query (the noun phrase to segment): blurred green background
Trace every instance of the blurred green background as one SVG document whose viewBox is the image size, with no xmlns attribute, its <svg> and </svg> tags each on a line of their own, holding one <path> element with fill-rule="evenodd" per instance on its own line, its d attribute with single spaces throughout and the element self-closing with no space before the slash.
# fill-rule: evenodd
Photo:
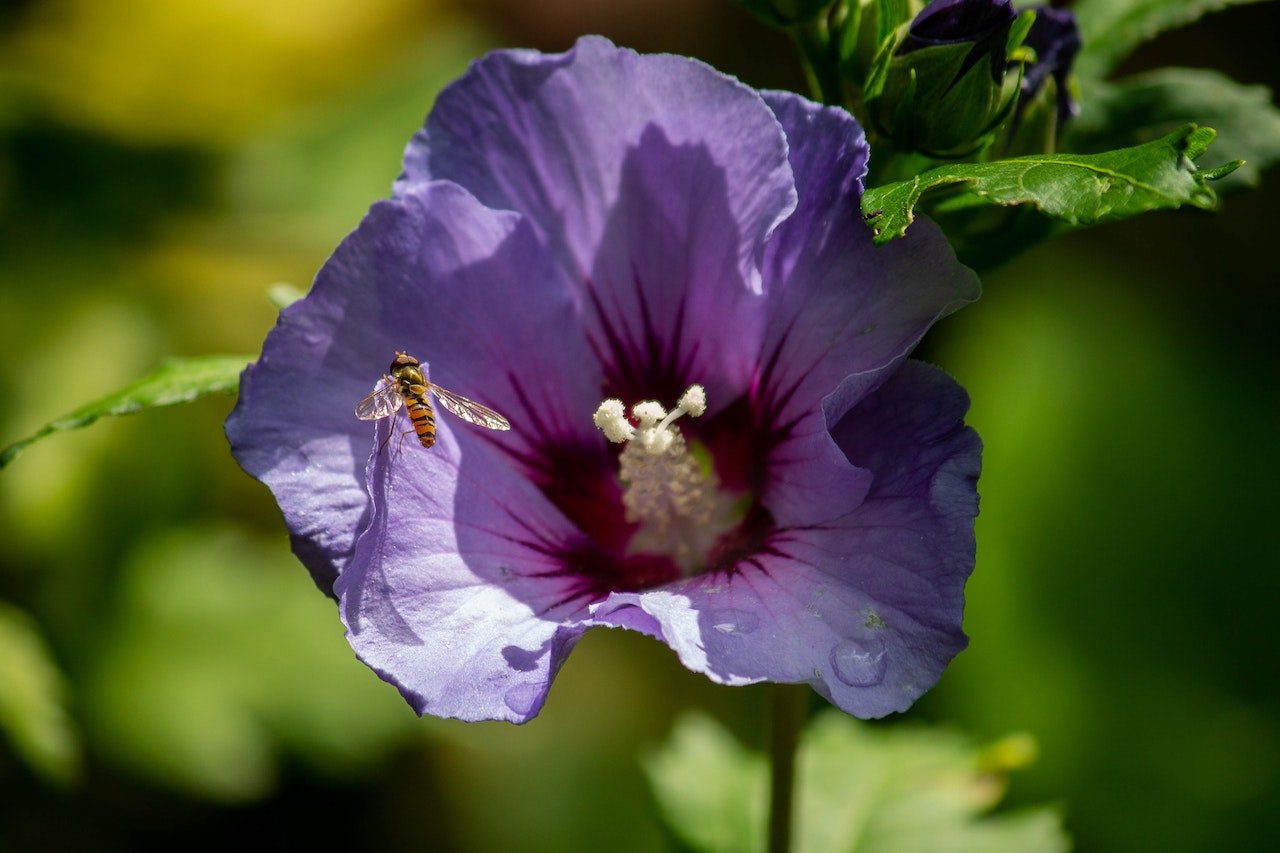
<svg viewBox="0 0 1280 853">
<path fill-rule="evenodd" d="M 231 399 L 112 420 L 38 444 L 0 475 L 0 850 L 219 848 L 253 835 L 265 842 L 452 850 L 653 850 L 667 845 L 636 757 L 660 744 L 683 708 L 705 708 L 754 745 L 763 742 L 767 690 L 719 688 L 683 670 L 664 646 L 620 631 L 589 634 L 563 671 L 540 718 L 525 727 L 420 720 L 350 654 L 334 609 L 292 558 L 271 496 L 235 466 L 220 430 Z M 973 643 L 908 718 L 960 728 L 983 740 L 1025 730 L 1040 742 L 1040 760 L 1015 778 L 1009 805 L 1058 801 L 1081 851 L 1264 849 L 1280 831 L 1280 707 L 1273 614 L 1280 599 L 1280 403 L 1274 323 L 1280 308 L 1275 238 L 1280 178 L 1273 170 L 1258 191 L 1227 195 L 1221 214 L 1166 213 L 1078 233 L 1033 251 L 987 276 L 983 301 L 941 324 L 921 353 L 954 373 L 973 395 L 971 421 L 986 441 L 978 556 L 965 623 Z M 329 252 L 398 174 L 399 154 L 440 88 L 485 49 L 509 44 L 562 50 L 581 32 L 599 32 L 634 48 L 695 54 L 757 86 L 802 87 L 790 44 L 725 0 L 618 2 L 343 0 L 50 0 L 0 5 L 0 445 L 149 370 L 165 355 L 254 352 L 275 318 L 264 288 L 279 280 L 306 285 Z M 1280 87 L 1272 40 L 1280 25 L 1275 3 L 1237 9 L 1164 36 L 1128 60 L 1123 72 L 1170 64 L 1221 68 L 1242 81 Z"/>
</svg>

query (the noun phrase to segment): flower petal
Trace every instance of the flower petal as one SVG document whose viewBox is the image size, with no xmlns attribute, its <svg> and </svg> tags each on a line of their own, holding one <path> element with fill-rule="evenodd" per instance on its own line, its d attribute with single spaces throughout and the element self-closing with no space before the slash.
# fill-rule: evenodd
<svg viewBox="0 0 1280 853">
<path fill-rule="evenodd" d="M 514 209 L 526 214 L 581 282 L 592 267 L 608 215 L 617 200 L 625 159 L 649 129 L 657 129 L 672 146 L 700 148 L 723 173 L 740 242 L 735 248 L 744 279 L 754 264 L 760 239 L 793 207 L 794 199 L 784 137 L 754 90 L 698 61 L 672 55 L 641 55 L 590 35 L 561 55 L 522 50 L 497 51 L 474 63 L 466 75 L 441 93 L 424 127 L 407 148 L 399 190 L 439 177 L 463 184 L 489 207 Z M 697 188 L 679 184 L 675 175 L 671 187 L 686 195 Z"/>
<path fill-rule="evenodd" d="M 782 524 L 816 522 L 841 515 L 856 506 L 865 490 L 865 477 L 838 462 L 839 454 L 824 433 L 903 359 L 936 320 L 978 297 L 980 286 L 974 273 L 958 263 L 943 234 L 929 222 L 918 222 L 910 238 L 875 248 L 859 208 L 868 150 L 861 129 L 849 114 L 838 108 L 824 107 L 788 93 L 765 93 L 766 100 L 787 132 L 799 200 L 796 211 L 776 229 L 766 248 L 764 282 L 769 322 L 759 360 L 761 368 L 755 405 L 762 421 L 771 427 L 776 448 L 771 454 L 765 501 Z"/>
<path fill-rule="evenodd" d="M 678 395 L 690 381 L 707 385 L 712 407 L 726 403 L 730 386 L 746 387 L 751 348 L 740 345 L 759 336 L 759 306 L 750 297 L 758 288 L 758 263 L 765 236 L 794 206 L 795 195 L 782 130 L 756 92 L 699 62 L 670 55 L 641 55 L 590 36 L 564 54 L 550 56 L 523 51 L 497 52 L 476 63 L 462 80 L 443 91 L 424 128 L 410 145 L 398 191 L 402 193 L 432 177 L 457 180 L 490 207 L 515 209 L 527 215 L 578 286 L 590 338 L 609 374 L 609 393 L 628 399 Z"/>
<path fill-rule="evenodd" d="M 238 405 L 226 424 L 234 453 L 246 470 L 272 488 L 294 535 L 295 549 L 326 591 L 347 561 L 368 509 L 363 470 L 373 433 L 369 425 L 356 419 L 351 407 L 370 390 L 399 348 L 434 366 L 433 380 L 504 413 L 517 427 L 497 440 L 533 477 L 556 468 L 565 457 L 589 470 L 606 471 L 610 460 L 590 425 L 590 416 L 599 400 L 601 377 L 574 316 L 574 307 L 564 278 L 518 213 L 488 210 L 460 187 L 437 181 L 375 206 L 323 267 L 309 296 L 286 309 L 264 345 L 263 357 L 245 372 Z"/>
<path fill-rule="evenodd" d="M 582 610 L 576 578 L 566 573 L 555 554 L 582 536 L 497 449 L 465 426 L 439 422 L 440 441 L 429 454 L 408 446 L 401 451 L 375 450 L 368 464 L 368 485 L 373 507 L 370 524 L 358 541 L 352 561 L 335 584 L 349 641 L 361 659 L 398 689 L 419 713 L 470 720 L 498 719 L 521 723 L 537 715 L 556 672 L 584 629 L 571 618 Z M 380 444 L 395 427 L 383 420 L 376 429 Z"/>
<path fill-rule="evenodd" d="M 654 398 L 670 406 L 691 383 L 703 385 L 712 413 L 745 393 L 750 384 L 765 322 L 763 299 L 741 274 L 738 253 L 741 237 L 722 166 L 716 163 L 706 145 L 674 144 L 660 129 L 650 126 L 624 160 L 617 199 L 605 225 L 587 287 L 583 318 L 599 361 L 604 365 L 608 394 L 632 402 Z"/>
<path fill-rule="evenodd" d="M 917 221 L 908 237 L 876 248 L 870 230 L 862 221 L 860 199 L 868 149 L 861 129 L 848 113 L 786 93 L 767 93 L 765 98 L 786 130 L 799 199 L 796 211 L 780 225 L 768 242 L 764 270 L 769 326 L 761 358 L 769 403 L 781 421 L 812 410 L 848 376 L 888 366 L 905 356 L 934 322 L 977 298 L 981 287 L 975 274 L 959 263 L 939 228 L 926 221 Z M 828 413 L 834 423 L 857 399 L 850 397 Z"/>
<path fill-rule="evenodd" d="M 646 631 L 672 645 L 685 665 L 727 685 L 760 681 L 807 682 L 841 708 L 865 719 L 903 710 L 936 682 L 946 664 L 967 643 L 960 628 L 964 584 L 974 561 L 973 518 L 977 510 L 976 482 L 981 442 L 962 421 L 968 400 L 957 384 L 935 368 L 909 361 L 836 425 L 835 437 L 854 462 L 876 477 L 862 507 L 834 524 L 777 531 L 755 557 L 746 558 L 732 572 L 698 577 L 651 592 L 612 596 L 593 611 L 594 622 Z"/>
<path fill-rule="evenodd" d="M 387 274 L 397 277 L 397 298 L 411 330 L 398 346 L 420 348 L 415 354 L 431 363 L 431 381 L 499 411 L 513 424 L 510 433 L 480 433 L 498 442 L 527 476 L 547 489 L 572 464 L 581 484 L 612 476 L 613 460 L 592 423 L 592 414 L 600 402 L 602 377 L 583 330 L 568 283 L 520 214 L 486 209 L 466 191 L 445 181 L 408 188 L 398 199 L 400 215 L 384 226 L 397 235 L 393 242 L 412 248 L 387 259 Z"/>
<path fill-rule="evenodd" d="M 376 205 L 357 230 L 347 237 L 322 268 L 308 296 L 284 309 L 264 343 L 262 356 L 242 373 L 237 404 L 225 423 L 233 454 L 245 471 L 270 487 L 286 520 L 295 552 L 326 594 L 349 557 L 359 530 L 364 526 L 368 503 L 363 470 L 369 447 L 370 427 L 355 418 L 351 407 L 371 389 L 393 353 L 379 336 L 367 333 L 382 324 L 384 299 L 375 275 L 382 257 L 393 248 L 379 240 L 381 209 Z"/>
</svg>

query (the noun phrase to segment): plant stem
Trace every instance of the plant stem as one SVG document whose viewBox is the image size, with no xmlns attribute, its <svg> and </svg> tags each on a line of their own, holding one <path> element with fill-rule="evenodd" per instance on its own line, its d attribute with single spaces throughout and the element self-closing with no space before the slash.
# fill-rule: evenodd
<svg viewBox="0 0 1280 853">
<path fill-rule="evenodd" d="M 808 81 L 814 98 L 828 105 L 842 105 L 844 101 L 844 88 L 840 77 L 838 45 L 834 44 L 825 19 L 821 15 L 812 21 L 789 28 L 790 33 L 800 52 Z"/>
<path fill-rule="evenodd" d="M 768 841 L 768 850 L 772 853 L 789 853 L 791 847 L 794 804 L 794 784 L 796 748 L 800 733 L 806 721 L 809 698 L 808 685 L 775 684 L 773 690 L 771 732 L 771 784 Z"/>
</svg>

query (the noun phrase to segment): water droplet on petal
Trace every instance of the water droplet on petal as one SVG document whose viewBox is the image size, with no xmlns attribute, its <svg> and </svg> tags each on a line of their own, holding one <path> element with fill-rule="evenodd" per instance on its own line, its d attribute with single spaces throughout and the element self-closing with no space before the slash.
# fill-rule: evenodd
<svg viewBox="0 0 1280 853">
<path fill-rule="evenodd" d="M 844 640 L 833 648 L 830 657 L 831 664 L 837 678 L 849 686 L 858 687 L 869 687 L 879 684 L 884 680 L 887 668 L 887 652 L 882 648 L 870 647 L 853 640 Z"/>
<path fill-rule="evenodd" d="M 513 686 L 504 694 L 504 701 L 508 708 L 515 713 L 522 716 L 527 715 L 536 707 L 544 692 L 544 685 L 536 683 L 524 683 Z"/>
<path fill-rule="evenodd" d="M 742 635 L 751 633 L 759 627 L 759 617 L 754 613 L 730 608 L 708 612 L 709 624 L 718 632 L 729 635 Z"/>
</svg>

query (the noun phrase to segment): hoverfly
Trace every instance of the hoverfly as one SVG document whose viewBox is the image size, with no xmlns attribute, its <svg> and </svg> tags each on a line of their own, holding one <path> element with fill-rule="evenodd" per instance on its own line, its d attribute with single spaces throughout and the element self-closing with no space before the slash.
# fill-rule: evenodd
<svg viewBox="0 0 1280 853">
<path fill-rule="evenodd" d="M 423 373 L 419 361 L 406 353 L 397 351 L 396 357 L 376 387 L 355 406 L 355 415 L 362 420 L 378 420 L 392 415 L 405 406 L 415 432 L 423 448 L 431 448 L 435 442 L 436 429 L 434 415 L 429 399 L 429 393 L 434 394 L 439 403 L 452 414 L 470 423 L 490 429 L 504 431 L 510 429 L 510 424 L 505 417 L 489 408 L 429 382 Z"/>
</svg>

